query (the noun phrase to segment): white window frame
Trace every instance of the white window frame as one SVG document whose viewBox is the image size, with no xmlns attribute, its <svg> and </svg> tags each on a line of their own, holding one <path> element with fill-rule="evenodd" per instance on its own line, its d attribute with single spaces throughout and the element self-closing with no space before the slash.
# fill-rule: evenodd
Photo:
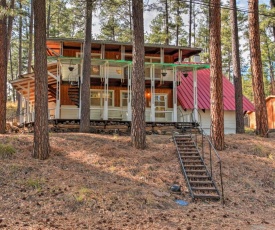
<svg viewBox="0 0 275 230">
<path fill-rule="evenodd" d="M 126 93 L 128 97 L 128 91 L 126 90 L 120 90 L 120 107 L 126 108 L 128 105 L 128 98 L 126 99 L 127 101 L 127 105 L 125 106 L 124 107 L 122 103 L 123 97 L 122 98 L 123 93 Z"/>
<path fill-rule="evenodd" d="M 155 109 L 155 114 L 156 119 L 166 119 L 166 115 L 168 100 L 168 94 L 166 93 L 155 93 L 154 98 L 155 96 L 155 108 L 158 107 L 156 105 L 156 100 L 157 102 L 156 97 L 157 96 L 164 96 L 165 98 L 165 109 L 163 113 L 164 113 L 164 117 L 157 117 L 156 114 L 157 110 Z M 158 114 L 161 114 L 161 111 L 158 111 Z"/>
<path fill-rule="evenodd" d="M 104 105 L 104 96 L 103 98 L 104 90 L 102 89 L 91 89 L 90 92 L 90 99 L 91 97 L 91 93 L 94 92 L 99 92 L 100 94 L 100 105 L 98 106 L 99 105 L 94 105 L 90 104 L 90 106 L 96 107 L 103 107 Z M 114 107 L 114 96 L 115 98 L 114 90 L 108 90 L 108 94 L 110 91 L 112 94 L 112 105 L 108 105 L 108 107 Z"/>
</svg>

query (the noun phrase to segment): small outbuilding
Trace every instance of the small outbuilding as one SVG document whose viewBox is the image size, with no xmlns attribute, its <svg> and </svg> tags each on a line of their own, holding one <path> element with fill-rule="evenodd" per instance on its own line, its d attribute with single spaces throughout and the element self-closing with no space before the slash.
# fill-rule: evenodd
<svg viewBox="0 0 275 230">
<path fill-rule="evenodd" d="M 271 95 L 266 98 L 267 115 L 268 117 L 268 128 L 271 129 L 275 129 L 275 95 Z M 250 128 L 255 129 L 256 127 L 255 112 L 249 111 L 248 114 L 248 123 Z"/>
</svg>

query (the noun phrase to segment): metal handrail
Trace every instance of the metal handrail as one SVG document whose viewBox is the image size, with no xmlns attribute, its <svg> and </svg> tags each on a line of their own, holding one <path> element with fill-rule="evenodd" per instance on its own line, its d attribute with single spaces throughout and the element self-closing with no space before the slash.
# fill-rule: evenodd
<svg viewBox="0 0 275 230">
<path fill-rule="evenodd" d="M 212 152 L 214 152 L 214 155 L 217 157 L 219 166 L 220 176 L 221 190 L 222 200 L 222 204 L 224 204 L 224 190 L 222 172 L 222 162 L 220 157 L 211 140 L 202 128 L 200 124 L 198 123 L 199 126 L 197 128 L 202 136 L 201 141 L 201 151 L 202 157 L 204 160 L 204 140 L 205 138 L 209 145 L 210 161 L 210 172 L 211 178 L 213 175 L 213 165 L 212 156 Z M 197 133 L 193 133 L 195 134 L 195 143 L 198 144 L 197 135 Z M 193 112 L 195 109 L 192 111 L 192 115 L 193 113 Z M 215 183 L 214 180 L 213 183 Z M 200 116 L 199 112 L 198 113 Z M 191 116 L 193 117 L 193 115 Z M 211 130 L 210 131 L 211 133 Z"/>
</svg>

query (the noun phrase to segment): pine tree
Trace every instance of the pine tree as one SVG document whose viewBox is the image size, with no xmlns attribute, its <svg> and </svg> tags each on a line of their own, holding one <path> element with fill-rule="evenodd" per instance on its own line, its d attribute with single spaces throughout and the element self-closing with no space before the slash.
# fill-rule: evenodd
<svg viewBox="0 0 275 230">
<path fill-rule="evenodd" d="M 261 55 L 260 42 L 259 23 L 258 0 L 249 0 L 248 4 L 249 8 L 249 13 L 248 17 L 249 21 L 249 31 L 250 53 L 251 59 L 252 79 L 254 95 L 255 112 L 256 122 L 256 134 L 262 136 L 266 136 L 268 130 L 267 117 L 267 113 L 265 99 L 264 88 L 263 77 L 262 66 Z"/>
<path fill-rule="evenodd" d="M 223 96 L 223 84 L 222 73 L 221 50 L 221 25 L 220 0 L 210 0 L 210 9 L 209 7 L 210 15 L 210 42 L 209 46 L 210 50 L 210 102 L 211 123 L 212 121 L 211 128 L 211 132 L 212 138 L 214 145 L 217 150 L 224 150 L 224 119 Z"/>
<path fill-rule="evenodd" d="M 34 54 L 35 58 L 34 59 L 35 63 L 34 68 L 35 76 L 35 113 L 34 134 L 34 138 L 33 157 L 42 160 L 49 158 L 50 148 L 49 142 L 48 121 L 48 84 L 47 65 L 46 42 L 46 7 L 45 0 L 34 0 Z"/>
<path fill-rule="evenodd" d="M 132 144 L 135 148 L 139 149 L 143 149 L 146 147 L 145 112 L 145 78 L 144 55 L 145 57 L 144 48 L 144 33 L 143 10 L 143 0 L 135 0 L 132 7 L 133 17 L 133 60 L 132 83 L 132 115 L 131 134 Z"/>
<path fill-rule="evenodd" d="M 0 134 L 4 134 L 6 129 L 6 110 L 7 90 L 7 44 L 7 37 L 8 39 L 7 32 L 7 15 L 4 9 L 6 8 L 6 0 L 1 0 L 0 3 L 0 8 L 2 12 L 0 14 L 0 48 L 1 46 L 0 53 Z"/>
<path fill-rule="evenodd" d="M 94 0 L 86 0 L 86 14 L 85 35 L 84 45 L 83 68 L 83 75 L 81 83 L 81 99 L 80 104 L 81 112 L 80 119 L 81 117 L 80 124 L 80 132 L 87 133 L 90 131 L 90 84 L 91 62 L 91 43 L 92 35 L 91 37 L 92 31 L 92 16 L 93 4 Z"/>
<path fill-rule="evenodd" d="M 244 133 L 244 127 L 243 108 L 243 104 L 242 83 L 241 71 L 240 62 L 239 47 L 238 26 L 237 16 L 236 5 L 236 0 L 230 0 L 231 16 L 231 20 L 232 42 L 232 53 L 233 71 L 233 75 L 235 90 L 235 99 L 236 129 L 236 133 Z"/>
</svg>

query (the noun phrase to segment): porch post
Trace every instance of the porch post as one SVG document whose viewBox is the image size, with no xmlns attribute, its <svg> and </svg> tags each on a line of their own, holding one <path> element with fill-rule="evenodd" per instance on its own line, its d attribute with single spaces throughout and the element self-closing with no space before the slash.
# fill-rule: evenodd
<svg viewBox="0 0 275 230">
<path fill-rule="evenodd" d="M 101 53 L 100 57 L 101 59 L 105 59 L 105 44 L 102 44 L 101 47 Z"/>
<path fill-rule="evenodd" d="M 154 122 L 155 120 L 155 66 L 153 63 L 150 68 L 151 85 L 151 121 Z"/>
<path fill-rule="evenodd" d="M 28 98 L 26 102 L 26 108 L 27 118 L 26 116 L 27 122 L 30 122 L 30 82 L 28 82 Z"/>
<path fill-rule="evenodd" d="M 175 67 L 173 67 L 173 119 L 172 117 L 173 121 L 173 122 L 177 122 L 177 72 Z"/>
<path fill-rule="evenodd" d="M 22 107 L 23 95 L 21 94 L 20 93 L 21 99 L 19 106 L 19 118 L 20 124 L 24 123 L 24 113 L 22 113 L 23 111 L 22 112 Z"/>
<path fill-rule="evenodd" d="M 109 70 L 109 66 L 108 62 L 107 62 L 104 67 L 105 68 L 104 75 L 104 91 L 103 95 L 104 99 L 103 116 L 103 120 L 108 120 L 108 78 Z"/>
<path fill-rule="evenodd" d="M 131 103 L 132 99 L 131 84 L 131 76 L 132 72 L 131 69 L 132 69 L 131 65 L 128 65 L 128 86 L 127 95 L 128 93 L 127 97 L 128 95 L 127 100 L 127 120 L 130 121 L 132 120 L 132 108 Z"/>
<path fill-rule="evenodd" d="M 78 115 L 78 119 L 81 119 L 81 92 L 82 88 L 83 76 L 83 46 L 82 44 L 82 48 L 81 63 L 80 77 L 79 88 L 79 102 Z"/>
<path fill-rule="evenodd" d="M 57 81 L 56 85 L 57 83 L 56 90 L 56 102 L 55 115 L 55 119 L 59 119 L 60 117 L 60 72 L 59 70 L 60 66 L 58 61 L 57 72 Z"/>
<path fill-rule="evenodd" d="M 163 63 L 164 63 L 164 48 L 160 48 L 160 58 L 161 58 L 160 62 Z"/>
<path fill-rule="evenodd" d="M 193 90 L 194 106 L 194 115 L 195 121 L 198 121 L 198 106 L 197 91 L 197 69 L 195 68 L 193 68 Z"/>
<path fill-rule="evenodd" d="M 121 48 L 121 60 L 125 60 L 125 46 L 122 45 Z"/>
<path fill-rule="evenodd" d="M 178 62 L 181 63 L 182 61 L 182 51 L 183 50 L 179 49 L 178 54 Z"/>
</svg>

